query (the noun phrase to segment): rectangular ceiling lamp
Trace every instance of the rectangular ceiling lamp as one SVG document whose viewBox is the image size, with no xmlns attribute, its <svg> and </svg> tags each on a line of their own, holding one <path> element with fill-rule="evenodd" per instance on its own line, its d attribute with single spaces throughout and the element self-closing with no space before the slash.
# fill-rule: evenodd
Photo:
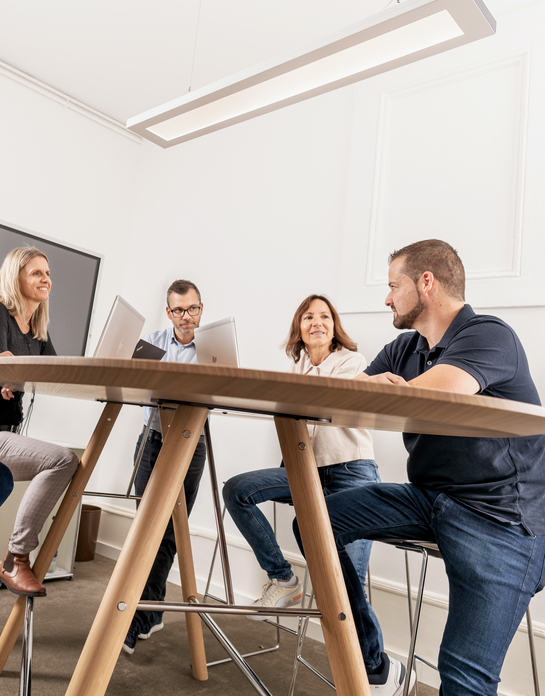
<svg viewBox="0 0 545 696">
<path fill-rule="evenodd" d="M 407 0 L 402 3 L 308 45 L 304 50 L 293 51 L 200 89 L 128 120 L 126 127 L 147 139 L 166 148 L 379 74 L 494 34 L 497 25 L 482 0 Z"/>
</svg>

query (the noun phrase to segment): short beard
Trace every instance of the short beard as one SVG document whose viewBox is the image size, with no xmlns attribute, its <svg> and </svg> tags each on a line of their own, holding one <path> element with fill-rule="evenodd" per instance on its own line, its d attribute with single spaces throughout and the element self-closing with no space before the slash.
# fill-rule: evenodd
<svg viewBox="0 0 545 696">
<path fill-rule="evenodd" d="M 418 301 L 411 311 L 403 315 L 398 315 L 394 317 L 393 322 L 394 327 L 400 330 L 409 329 L 413 329 L 414 323 L 421 315 L 425 307 L 417 288 Z"/>
</svg>

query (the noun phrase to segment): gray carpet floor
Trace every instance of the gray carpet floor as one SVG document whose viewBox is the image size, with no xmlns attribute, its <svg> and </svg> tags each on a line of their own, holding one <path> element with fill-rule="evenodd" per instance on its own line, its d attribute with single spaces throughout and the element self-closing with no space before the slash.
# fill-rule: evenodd
<svg viewBox="0 0 545 696">
<path fill-rule="evenodd" d="M 47 583 L 48 598 L 35 600 L 34 625 L 34 650 L 32 670 L 32 696 L 61 696 L 65 692 L 114 565 L 113 561 L 97 555 L 94 561 L 76 564 L 74 581 L 58 580 Z M 210 667 L 208 681 L 200 682 L 192 678 L 184 617 L 180 614 L 171 612 L 164 615 L 165 628 L 145 641 L 139 641 L 132 657 L 121 651 L 107 692 L 108 696 L 166 696 L 185 694 L 196 696 L 243 696 L 257 693 L 233 663 Z M 274 696 L 287 694 L 291 678 L 295 638 L 283 632 L 279 651 L 248 658 L 252 668 Z M 272 626 L 237 616 L 231 617 L 215 616 L 217 622 L 240 652 L 248 652 L 275 644 L 276 631 Z M 0 678 L 0 696 L 18 696 L 21 643 L 20 637 Z M 333 690 L 302 666 L 300 667 L 295 696 L 331 696 Z M 305 659 L 330 678 L 330 671 L 324 644 L 307 638 L 304 648 Z M 224 650 L 208 630 L 203 627 L 208 661 L 226 658 Z M 0 592 L 0 626 L 4 625 L 13 605 L 14 596 L 3 588 Z M 182 601 L 180 588 L 169 584 L 168 599 Z M 418 689 L 419 696 L 437 696 L 436 690 L 423 686 Z"/>
</svg>

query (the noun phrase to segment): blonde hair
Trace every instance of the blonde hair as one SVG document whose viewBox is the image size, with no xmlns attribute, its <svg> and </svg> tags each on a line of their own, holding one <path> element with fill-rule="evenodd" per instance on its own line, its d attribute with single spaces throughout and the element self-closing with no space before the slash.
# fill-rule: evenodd
<svg viewBox="0 0 545 696">
<path fill-rule="evenodd" d="M 34 247 L 27 246 L 14 249 L 6 256 L 0 270 L 0 301 L 13 317 L 25 318 L 25 301 L 20 288 L 19 275 L 24 266 L 35 257 L 43 257 L 49 263 L 47 255 Z M 42 302 L 30 318 L 30 327 L 35 339 L 44 341 L 48 340 L 47 328 L 49 321 L 49 300 Z"/>
</svg>

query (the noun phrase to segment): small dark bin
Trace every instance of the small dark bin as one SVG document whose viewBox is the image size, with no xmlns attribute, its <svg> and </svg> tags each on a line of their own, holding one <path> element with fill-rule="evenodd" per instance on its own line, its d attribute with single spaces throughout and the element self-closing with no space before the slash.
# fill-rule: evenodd
<svg viewBox="0 0 545 696">
<path fill-rule="evenodd" d="M 75 561 L 78 562 L 94 560 L 96 549 L 100 520 L 101 508 L 93 505 L 83 504 L 82 507 Z"/>
</svg>

